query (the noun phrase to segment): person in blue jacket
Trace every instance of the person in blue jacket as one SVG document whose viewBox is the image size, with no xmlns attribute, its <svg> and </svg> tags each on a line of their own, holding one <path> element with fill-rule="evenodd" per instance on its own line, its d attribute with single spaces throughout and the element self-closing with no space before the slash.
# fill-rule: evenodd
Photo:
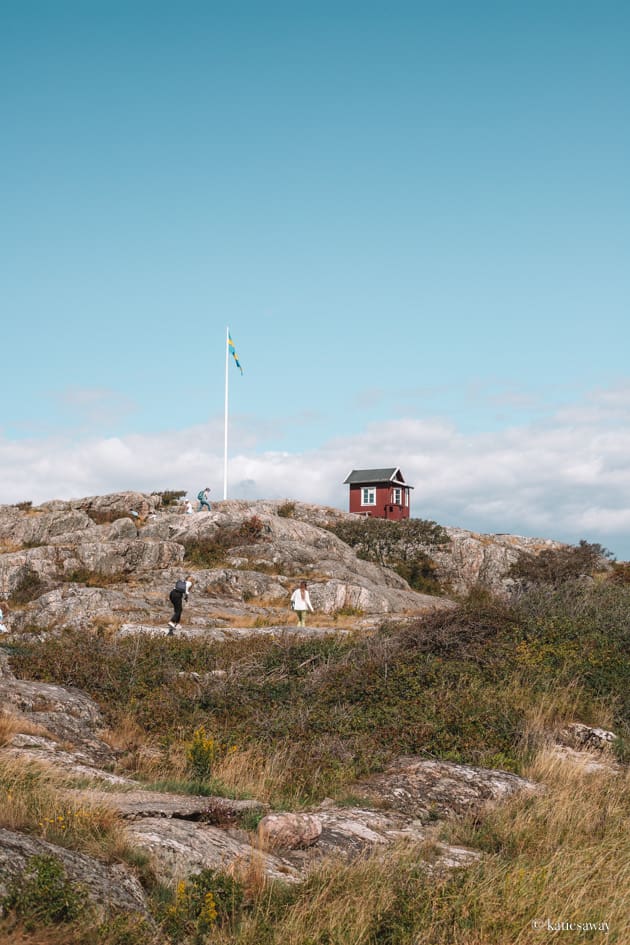
<svg viewBox="0 0 630 945">
<path fill-rule="evenodd" d="M 198 493 L 197 498 L 200 504 L 199 510 L 201 511 L 205 506 L 210 512 L 211 506 L 208 500 L 209 494 L 211 490 L 207 487 Z"/>
</svg>

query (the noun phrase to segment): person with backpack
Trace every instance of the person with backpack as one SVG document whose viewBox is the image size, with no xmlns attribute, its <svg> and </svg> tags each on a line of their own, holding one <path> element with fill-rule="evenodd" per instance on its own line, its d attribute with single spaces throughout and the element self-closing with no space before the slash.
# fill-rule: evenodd
<svg viewBox="0 0 630 945">
<path fill-rule="evenodd" d="M 203 510 L 205 506 L 209 512 L 211 510 L 211 506 L 208 500 L 209 494 L 211 490 L 207 487 L 198 493 L 197 498 L 200 504 L 199 511 Z"/>
<path fill-rule="evenodd" d="M 188 601 L 188 595 L 193 583 L 190 576 L 186 579 L 177 580 L 175 586 L 169 594 L 169 598 L 173 606 L 174 611 L 173 616 L 168 624 L 168 636 L 173 635 L 175 630 L 182 629 L 180 624 L 183 605 L 183 600 Z"/>
</svg>

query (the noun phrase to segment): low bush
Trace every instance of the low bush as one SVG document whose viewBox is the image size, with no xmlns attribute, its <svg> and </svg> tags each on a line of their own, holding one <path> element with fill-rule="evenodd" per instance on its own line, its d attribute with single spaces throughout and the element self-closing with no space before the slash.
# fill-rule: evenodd
<svg viewBox="0 0 630 945">
<path fill-rule="evenodd" d="M 48 585 L 40 576 L 37 572 L 27 567 L 21 574 L 17 584 L 14 588 L 10 596 L 9 602 L 11 606 L 22 606 L 38 598 L 48 590 Z"/>
<path fill-rule="evenodd" d="M 39 925 L 66 923 L 77 919 L 85 909 L 85 890 L 78 884 L 70 882 L 60 861 L 51 855 L 39 855 L 30 859 L 24 872 L 18 879 L 9 884 L 7 894 L 2 901 L 2 907 L 24 921 L 27 928 Z"/>
<path fill-rule="evenodd" d="M 359 557 L 393 569 L 409 583 L 410 587 L 422 593 L 439 594 L 444 592 L 437 577 L 437 568 L 430 555 L 436 548 L 448 545 L 450 540 L 445 530 L 434 522 L 420 519 L 408 519 L 400 521 L 393 521 L 377 518 L 342 519 L 328 527 L 335 535 L 355 550 Z"/>
<path fill-rule="evenodd" d="M 123 511 L 112 509 L 87 509 L 86 514 L 92 521 L 99 525 L 106 524 L 110 524 L 123 518 L 128 518 L 135 522 L 135 518 L 130 511 Z"/>
<path fill-rule="evenodd" d="M 578 545 L 544 549 L 538 553 L 522 552 L 517 560 L 510 568 L 507 576 L 516 580 L 525 586 L 532 585 L 548 585 L 557 587 L 580 578 L 589 577 L 610 567 L 608 561 L 612 557 L 611 553 L 600 545 L 581 540 Z"/>
<path fill-rule="evenodd" d="M 80 568 L 63 575 L 62 580 L 69 583 L 78 583 L 86 585 L 88 587 L 104 587 L 127 582 L 131 579 L 131 574 L 123 572 L 106 573 L 93 571 L 86 568 Z"/>
<path fill-rule="evenodd" d="M 277 512 L 278 516 L 290 518 L 294 517 L 295 512 L 296 508 L 296 503 L 292 501 L 286 501 L 277 507 Z"/>
<path fill-rule="evenodd" d="M 243 888 L 239 881 L 225 873 L 210 869 L 206 869 L 193 875 L 186 881 L 178 883 L 172 903 L 165 908 L 161 916 L 163 927 L 173 943 L 196 941 L 201 943 L 209 940 L 209 936 L 219 927 L 237 923 L 241 914 L 243 902 Z"/>
<path fill-rule="evenodd" d="M 204 726 L 199 726 L 193 733 L 191 741 L 187 747 L 186 757 L 190 774 L 198 781 L 202 782 L 210 779 L 218 750 L 217 740 L 207 734 Z"/>
<path fill-rule="evenodd" d="M 161 497 L 162 506 L 166 508 L 178 505 L 181 499 L 182 499 L 186 496 L 187 492 L 186 490 L 165 490 L 153 494 Z"/>
<path fill-rule="evenodd" d="M 230 526 L 218 527 L 213 536 L 209 538 L 191 540 L 185 543 L 185 559 L 190 565 L 202 568 L 214 568 L 223 563 L 230 550 L 241 545 L 257 543 L 265 538 L 265 525 L 258 516 L 252 516 L 237 526 Z"/>
<path fill-rule="evenodd" d="M 612 584 L 625 585 L 630 585 L 630 562 L 613 562 L 611 568 L 606 576 L 606 580 Z"/>
</svg>

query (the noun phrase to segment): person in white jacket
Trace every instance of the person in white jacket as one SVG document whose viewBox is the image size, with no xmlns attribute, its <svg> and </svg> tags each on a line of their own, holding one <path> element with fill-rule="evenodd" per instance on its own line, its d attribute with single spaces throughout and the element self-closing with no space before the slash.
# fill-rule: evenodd
<svg viewBox="0 0 630 945">
<path fill-rule="evenodd" d="M 308 610 L 314 612 L 307 587 L 306 582 L 302 581 L 299 587 L 294 590 L 291 597 L 291 607 L 297 613 L 298 626 L 305 626 L 305 615 Z"/>
</svg>

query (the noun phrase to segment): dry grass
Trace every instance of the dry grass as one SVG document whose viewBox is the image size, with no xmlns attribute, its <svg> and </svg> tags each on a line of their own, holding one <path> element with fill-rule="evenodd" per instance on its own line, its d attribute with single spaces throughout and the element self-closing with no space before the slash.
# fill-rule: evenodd
<svg viewBox="0 0 630 945">
<path fill-rule="evenodd" d="M 263 882 L 250 888 L 255 897 L 253 910 L 246 915 L 237 931 L 218 932 L 213 940 L 222 945 L 272 945 L 304 945 L 308 943 L 328 943 L 332 945 L 370 945 L 378 940 L 373 936 L 379 920 L 395 899 L 396 876 L 416 866 L 419 854 L 406 845 L 393 850 L 385 857 L 377 855 L 366 857 L 349 864 L 337 861 L 326 861 L 312 874 L 304 885 L 296 889 L 286 904 L 280 904 L 272 886 Z"/>
<path fill-rule="evenodd" d="M 80 802 L 70 795 L 67 789 L 73 784 L 69 777 L 48 765 L 11 757 L 0 759 L 0 826 L 12 830 L 30 833 L 54 843 L 112 861 L 124 859 L 128 847 L 118 815 L 105 805 L 89 805 L 89 792 L 84 793 L 85 801 Z"/>
<path fill-rule="evenodd" d="M 162 753 L 156 747 L 153 741 L 129 713 L 121 717 L 115 729 L 108 729 L 100 733 L 100 737 L 119 754 L 117 768 L 127 773 L 141 774 L 145 777 L 154 778 L 158 772 L 163 759 Z"/>
<path fill-rule="evenodd" d="M 0 712 L 0 747 L 10 744 L 14 736 L 20 734 L 24 734 L 45 737 L 56 741 L 54 736 L 43 727 L 32 722 L 28 719 L 18 713 L 3 709 Z"/>
<path fill-rule="evenodd" d="M 606 923 L 610 931 L 572 934 L 579 941 L 603 940 L 620 945 L 630 942 L 627 896 L 630 880 L 630 774 L 613 770 L 590 774 L 541 751 L 527 773 L 547 788 L 537 796 L 522 796 L 470 823 L 449 826 L 450 840 L 482 849 L 484 857 L 477 865 L 443 875 L 432 873 L 422 859 L 428 852 L 406 845 L 350 863 L 325 862 L 305 883 L 283 897 L 271 886 L 253 884 L 254 905 L 237 930 L 221 932 L 215 940 L 222 945 L 286 945 L 325 942 L 329 945 L 374 945 L 378 942 L 401 945 L 538 945 L 550 930 L 531 927 L 533 922 Z"/>
<path fill-rule="evenodd" d="M 539 693 L 532 699 L 531 688 L 516 678 L 512 683 L 509 690 L 511 704 L 523 713 L 524 721 L 519 747 L 523 755 L 536 755 L 553 741 L 553 733 L 566 724 L 576 721 L 611 729 L 614 724 L 611 701 L 598 701 L 587 695 L 582 687 L 576 684 L 553 688 Z"/>
<path fill-rule="evenodd" d="M 592 773 L 543 749 L 527 771 L 528 776 L 545 785 L 546 791 L 533 798 L 520 798 L 488 815 L 487 820 L 455 838 L 489 848 L 482 864 L 468 873 L 459 890 L 459 900 L 451 904 L 452 912 L 470 918 L 471 929 L 463 921 L 451 938 L 438 926 L 432 936 L 418 937 L 418 943 L 448 942 L 454 945 L 470 945 L 479 941 L 501 945 L 521 945 L 540 941 L 541 931 L 532 928 L 532 921 L 549 919 L 553 922 L 607 922 L 610 929 L 606 941 L 624 943 L 630 939 L 626 892 L 630 885 L 630 772 L 610 770 Z"/>
<path fill-rule="evenodd" d="M 251 747 L 229 751 L 215 762 L 212 775 L 237 796 L 250 796 L 269 804 L 282 795 L 286 800 L 287 780 L 287 771 L 294 767 L 291 749 L 286 746 L 276 750 L 273 754 Z M 293 803 L 298 804 L 299 788 Z"/>
</svg>

